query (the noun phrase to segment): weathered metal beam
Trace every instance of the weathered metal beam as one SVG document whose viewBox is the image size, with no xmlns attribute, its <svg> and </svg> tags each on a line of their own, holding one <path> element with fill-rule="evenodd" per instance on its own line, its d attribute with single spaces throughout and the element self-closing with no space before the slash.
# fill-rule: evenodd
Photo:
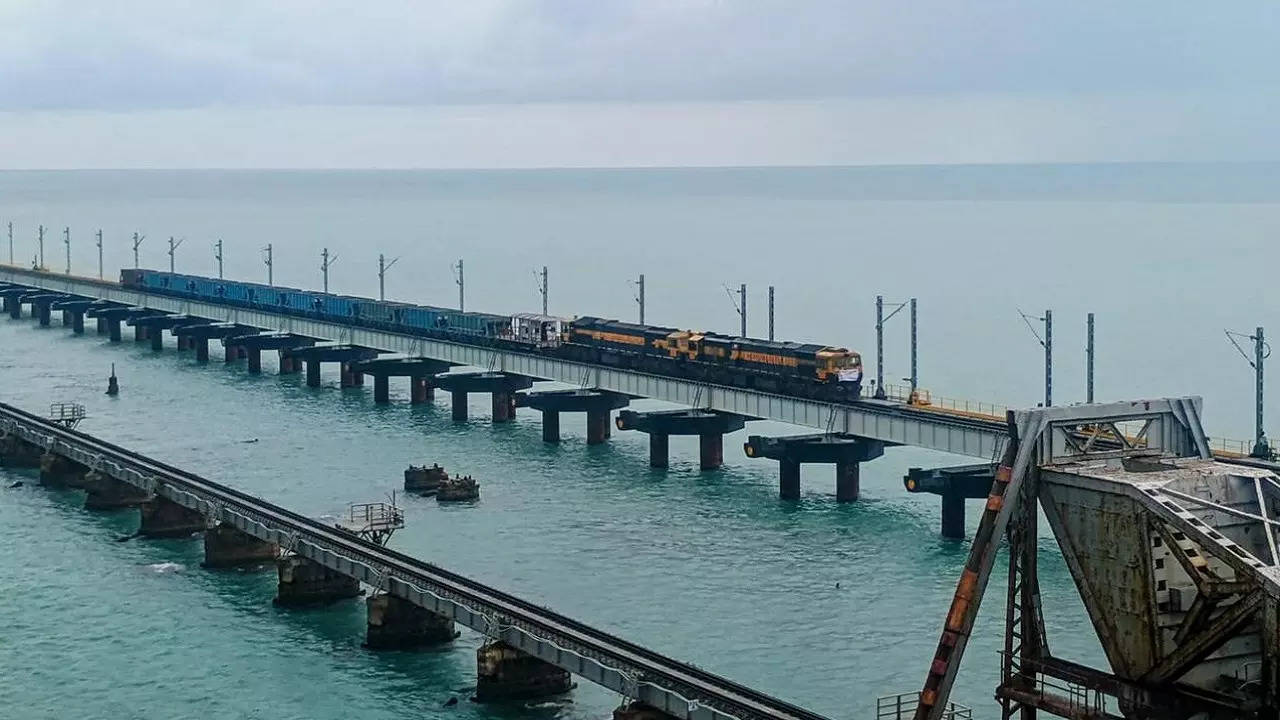
<svg viewBox="0 0 1280 720">
<path fill-rule="evenodd" d="M 1177 646 L 1173 652 L 1166 656 L 1141 679 L 1145 682 L 1162 683 L 1175 680 L 1233 636 L 1238 629 L 1255 615 L 1262 601 L 1264 593 L 1260 588 L 1243 597 L 1229 607 L 1197 633 Z"/>
</svg>

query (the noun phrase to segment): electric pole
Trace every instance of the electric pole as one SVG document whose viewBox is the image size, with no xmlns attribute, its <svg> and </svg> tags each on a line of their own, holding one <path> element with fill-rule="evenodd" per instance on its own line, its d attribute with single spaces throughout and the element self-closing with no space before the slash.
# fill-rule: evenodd
<svg viewBox="0 0 1280 720">
<path fill-rule="evenodd" d="M 71 273 L 71 246 L 69 225 L 64 228 L 64 241 L 66 253 L 66 261 L 65 274 L 70 275 Z"/>
<path fill-rule="evenodd" d="M 1263 404 L 1264 396 L 1264 361 L 1270 354 L 1269 345 L 1265 342 L 1263 327 L 1257 327 L 1254 335 L 1246 335 L 1229 331 L 1225 331 L 1229 340 L 1252 367 L 1255 371 L 1255 443 L 1252 449 L 1251 456 L 1270 460 L 1271 452 L 1264 430 Z M 1236 337 L 1252 340 L 1254 344 L 1254 356 L 1252 360 L 1237 341 Z"/>
<path fill-rule="evenodd" d="M 140 236 L 138 232 L 133 232 L 133 251 L 135 263 L 135 269 L 140 267 L 139 260 L 139 247 L 145 239 L 145 235 Z"/>
<path fill-rule="evenodd" d="M 175 274 L 175 254 L 176 248 L 180 246 L 185 239 L 179 239 L 175 242 L 173 235 L 169 239 L 169 245 L 168 254 L 170 258 L 170 272 Z"/>
<path fill-rule="evenodd" d="M 322 263 L 321 267 L 323 280 L 323 292 L 328 295 L 328 280 L 329 268 L 339 259 L 337 254 L 330 256 L 327 247 L 322 250 Z"/>
<path fill-rule="evenodd" d="M 775 288 L 771 284 L 768 288 L 768 341 L 775 341 Z"/>
<path fill-rule="evenodd" d="M 545 317 L 548 313 L 548 268 L 544 265 L 541 271 L 539 292 L 541 296 L 542 304 L 542 313 Z"/>
<path fill-rule="evenodd" d="M 39 225 L 38 230 L 38 270 L 44 270 L 45 266 L 44 259 L 44 230 L 43 225 Z"/>
<path fill-rule="evenodd" d="M 1087 314 L 1087 334 L 1086 357 L 1086 402 L 1090 404 L 1094 403 L 1094 367 L 1095 355 L 1094 332 L 1094 313 L 1091 312 Z"/>
<path fill-rule="evenodd" d="M 918 387 L 918 346 L 917 323 L 917 298 L 910 298 L 910 365 L 911 369 L 910 378 L 910 393 L 913 400 Z"/>
<path fill-rule="evenodd" d="M 224 278 L 223 269 L 223 241 L 220 237 L 215 244 L 215 255 L 218 265 L 218 277 L 220 280 Z"/>
<path fill-rule="evenodd" d="M 385 272 L 389 269 L 397 262 L 399 258 L 393 258 L 390 262 L 386 262 L 383 254 L 380 253 L 378 259 L 379 294 L 381 301 L 385 301 Z"/>
<path fill-rule="evenodd" d="M 635 299 L 639 307 L 639 323 L 643 325 L 645 322 L 645 276 L 642 272 L 636 281 L 637 291 Z"/>
<path fill-rule="evenodd" d="M 99 279 L 104 279 L 103 245 L 103 234 L 101 229 L 98 229 L 96 233 L 96 246 L 98 251 Z"/>
<path fill-rule="evenodd" d="M 13 232 L 13 225 L 12 221 L 8 221 L 9 263 L 12 266 L 14 263 L 14 255 Z"/>
<path fill-rule="evenodd" d="M 273 247 L 271 243 L 267 243 L 269 244 L 263 249 L 265 253 L 264 264 L 266 265 L 268 272 L 268 285 L 273 287 Z"/>
<path fill-rule="evenodd" d="M 1019 310 L 1022 319 L 1044 349 L 1045 353 L 1045 391 L 1043 406 L 1048 407 L 1052 406 L 1052 310 L 1046 310 L 1043 316 L 1034 319 L 1038 322 L 1043 323 L 1044 331 L 1043 338 L 1032 324 L 1030 316 Z"/>
<path fill-rule="evenodd" d="M 465 312 L 465 289 L 464 266 L 463 259 L 459 259 L 453 267 L 456 276 L 455 281 L 458 287 L 459 295 L 459 308 L 460 312 Z"/>
</svg>

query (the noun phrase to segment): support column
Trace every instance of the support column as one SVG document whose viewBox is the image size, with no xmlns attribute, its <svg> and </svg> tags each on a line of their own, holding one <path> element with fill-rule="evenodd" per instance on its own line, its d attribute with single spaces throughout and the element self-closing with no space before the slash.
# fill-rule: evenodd
<svg viewBox="0 0 1280 720">
<path fill-rule="evenodd" d="M 12 296 L 5 296 L 5 309 L 11 318 L 17 319 L 21 317 L 21 305 L 17 298 Z"/>
<path fill-rule="evenodd" d="M 780 476 L 779 497 L 784 500 L 798 500 L 800 496 L 800 462 L 783 459 L 779 465 Z"/>
<path fill-rule="evenodd" d="M 65 310 L 61 310 L 60 312 L 62 324 L 65 327 L 72 325 L 72 315 L 69 311 Z"/>
<path fill-rule="evenodd" d="M 513 419 L 515 412 L 515 404 L 514 396 L 509 392 L 495 392 L 491 394 L 492 402 L 492 422 L 497 423 L 509 422 Z"/>
<path fill-rule="evenodd" d="M 836 466 L 836 496 L 837 502 L 852 502 L 858 499 L 860 492 L 860 464 L 855 461 L 837 461 Z"/>
<path fill-rule="evenodd" d="M 192 341 L 190 336 L 180 335 L 176 335 L 177 351 L 184 351 L 192 349 Z"/>
<path fill-rule="evenodd" d="M 650 466 L 654 468 L 667 468 L 669 463 L 669 435 L 662 433 L 658 433 L 654 432 L 649 434 L 649 446 Z"/>
<path fill-rule="evenodd" d="M 376 374 L 374 377 L 374 402 L 384 404 L 389 402 L 389 376 L 384 374 Z"/>
<path fill-rule="evenodd" d="M 246 351 L 247 363 L 247 369 L 250 374 L 261 374 L 261 348 L 253 348 L 241 348 Z"/>
<path fill-rule="evenodd" d="M 542 412 L 542 438 L 545 443 L 559 443 L 560 439 L 560 412 L 547 410 Z"/>
<path fill-rule="evenodd" d="M 340 363 L 340 387 L 345 388 L 349 388 L 358 386 L 357 378 L 360 374 L 352 371 L 351 367 L 351 363 L 344 361 Z"/>
<path fill-rule="evenodd" d="M 107 323 L 105 319 L 101 317 L 96 317 L 95 322 L 96 334 L 101 335 L 107 333 Z"/>
<path fill-rule="evenodd" d="M 50 304 L 46 302 L 36 304 L 35 309 L 35 314 L 37 315 L 40 327 L 47 327 L 50 325 L 51 317 L 51 313 Z"/>
<path fill-rule="evenodd" d="M 433 401 L 434 389 L 429 377 L 411 377 L 410 382 L 411 404 L 421 404 Z"/>
<path fill-rule="evenodd" d="M 206 525 L 204 517 L 200 513 L 185 507 L 165 498 L 157 496 L 148 500 L 140 505 L 141 519 L 139 534 L 148 537 L 161 538 L 184 537 L 203 531 Z"/>
<path fill-rule="evenodd" d="M 243 346 L 237 346 L 237 357 L 240 359 L 246 359 L 248 356 L 248 350 Z"/>
<path fill-rule="evenodd" d="M 717 469 L 723 465 L 723 433 L 705 433 L 700 435 L 700 469 L 704 470 Z"/>
<path fill-rule="evenodd" d="M 237 347 L 233 345 L 224 345 L 224 364 L 231 364 L 239 359 L 239 351 Z"/>
<path fill-rule="evenodd" d="M 110 342 L 117 343 L 121 342 L 121 322 L 117 319 L 107 319 L 107 325 L 109 338 Z"/>
<path fill-rule="evenodd" d="M 147 327 L 139 324 L 134 326 L 133 331 L 135 342 L 143 342 L 147 340 Z"/>
<path fill-rule="evenodd" d="M 287 353 L 283 350 L 278 351 L 279 357 L 279 374 L 284 375 L 296 373 L 301 371 L 301 365 L 303 361 Z"/>
<path fill-rule="evenodd" d="M 83 312 L 72 312 L 71 315 L 73 333 L 79 335 L 84 334 L 84 316 Z"/>
<path fill-rule="evenodd" d="M 39 459 L 40 476 L 39 484 L 51 487 L 80 487 L 84 485 L 84 479 L 89 469 L 63 456 L 48 452 L 45 452 Z"/>
<path fill-rule="evenodd" d="M 587 418 L 587 445 L 593 445 L 604 443 L 609 436 L 610 411 L 603 409 L 598 410 L 588 410 L 586 414 Z"/>
<path fill-rule="evenodd" d="M 278 554 L 278 546 L 258 539 L 231 526 L 221 524 L 205 531 L 204 538 L 205 559 L 202 566 L 213 568 L 224 568 L 267 563 L 275 560 Z"/>
<path fill-rule="evenodd" d="M 150 498 L 145 491 L 92 470 L 84 478 L 83 485 L 86 491 L 85 508 L 91 510 L 113 510 L 139 506 Z"/>
<path fill-rule="evenodd" d="M 941 533 L 943 537 L 954 539 L 963 539 L 965 535 L 965 499 L 962 494 L 954 492 L 942 493 L 941 518 Z"/>
<path fill-rule="evenodd" d="M 455 628 L 453 620 L 436 614 L 399 597 L 384 593 L 370 596 L 366 599 L 367 613 L 367 629 L 365 647 L 372 649 L 389 649 L 402 650 L 451 641 L 460 634 Z"/>
<path fill-rule="evenodd" d="M 467 395 L 467 391 L 451 390 L 452 410 L 452 419 L 455 421 L 466 421 L 468 416 Z"/>
<path fill-rule="evenodd" d="M 571 676 L 567 671 L 524 653 L 502 642 L 491 641 L 477 649 L 477 683 L 475 701 L 481 701 L 528 699 L 566 693 L 572 688 Z"/>
<path fill-rule="evenodd" d="M 0 435 L 0 466 L 11 468 L 40 468 L 42 463 L 43 449 L 28 443 L 13 435 Z"/>
<path fill-rule="evenodd" d="M 281 558 L 277 561 L 278 579 L 277 597 L 273 600 L 276 605 L 292 607 L 326 604 L 343 599 L 358 597 L 361 593 L 359 580 L 341 574 L 300 556 L 293 555 Z"/>
<path fill-rule="evenodd" d="M 309 387 L 319 387 L 321 383 L 320 378 L 320 361 L 309 359 L 305 361 L 306 371 L 306 385 Z"/>
<path fill-rule="evenodd" d="M 209 339 L 204 337 L 198 338 L 193 337 L 191 341 L 194 344 L 195 356 L 196 361 L 200 363 L 207 363 L 209 359 Z"/>
<path fill-rule="evenodd" d="M 159 327 L 151 328 L 148 336 L 150 341 L 150 347 L 153 352 L 159 352 L 163 351 L 164 341 L 163 329 Z"/>
</svg>

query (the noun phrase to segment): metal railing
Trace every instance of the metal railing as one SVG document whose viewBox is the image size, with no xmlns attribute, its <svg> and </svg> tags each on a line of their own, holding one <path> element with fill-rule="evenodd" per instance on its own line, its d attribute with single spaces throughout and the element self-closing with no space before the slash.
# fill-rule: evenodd
<svg viewBox="0 0 1280 720">
<path fill-rule="evenodd" d="M 876 720 L 913 720 L 919 703 L 919 692 L 912 692 L 880 697 L 877 701 L 877 709 Z M 949 702 L 940 716 L 941 720 L 972 720 L 973 716 L 971 708 L 955 702 Z"/>
<path fill-rule="evenodd" d="M 85 408 L 83 404 L 70 402 L 55 402 L 50 405 L 48 417 L 51 421 L 59 423 L 69 427 L 75 427 L 80 421 L 84 420 L 87 416 Z"/>
<path fill-rule="evenodd" d="M 1020 678 L 1021 689 L 1043 698 L 1055 699 L 1070 713 L 1069 717 L 1089 717 L 1106 718 L 1121 717 L 1118 698 L 1098 689 L 1088 687 L 1088 678 L 1082 676 L 1064 668 L 1059 668 L 1054 671 L 1059 677 L 1050 676 L 1034 670 L 1034 665 L 1026 669 L 1013 671 L 1016 677 Z M 998 652 L 1003 667 L 1006 652 Z"/>
<path fill-rule="evenodd" d="M 929 390 L 918 388 L 913 392 L 909 386 L 894 385 L 886 383 L 883 387 L 887 399 L 896 401 L 918 408 L 1004 422 L 1010 407 L 1001 404 L 948 398 L 933 395 Z"/>
<path fill-rule="evenodd" d="M 396 506 L 383 502 L 374 503 L 356 503 L 350 505 L 347 521 L 351 527 L 369 529 L 386 529 L 391 528 L 398 529 L 404 527 L 404 511 Z"/>
</svg>

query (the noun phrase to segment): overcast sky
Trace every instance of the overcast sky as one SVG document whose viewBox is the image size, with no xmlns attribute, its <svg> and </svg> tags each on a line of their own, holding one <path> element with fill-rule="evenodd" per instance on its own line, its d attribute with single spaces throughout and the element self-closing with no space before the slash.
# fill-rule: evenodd
<svg viewBox="0 0 1280 720">
<path fill-rule="evenodd" d="M 821 164 L 1115 160 L 1280 159 L 1275 119 L 1280 106 L 1280 13 L 1275 2 L 1156 2 L 888 0 L 582 0 L 575 2 L 258 0 L 85 2 L 0 0 L 0 167 L 489 167 L 627 165 Z"/>
</svg>

